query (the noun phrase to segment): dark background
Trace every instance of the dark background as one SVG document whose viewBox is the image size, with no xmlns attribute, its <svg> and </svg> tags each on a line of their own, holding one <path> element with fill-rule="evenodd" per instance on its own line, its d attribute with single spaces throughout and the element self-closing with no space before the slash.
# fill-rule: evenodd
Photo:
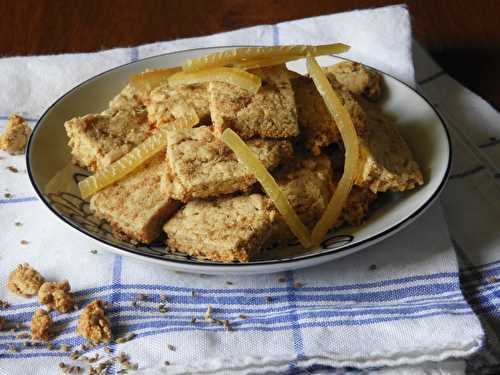
<svg viewBox="0 0 500 375">
<path fill-rule="evenodd" d="M 0 0 L 0 52 L 2 56 L 94 51 L 105 48 L 134 45 L 163 40 L 203 35 L 260 24 L 271 24 L 283 21 L 356 9 L 401 3 L 405 1 L 367 0 L 196 0 L 173 0 L 169 1 L 137 0 L 133 1 L 119 0 Z M 412 26 L 415 37 L 451 75 L 482 96 L 499 110 L 500 102 L 500 0 L 408 0 L 407 4 L 412 18 Z"/>
</svg>

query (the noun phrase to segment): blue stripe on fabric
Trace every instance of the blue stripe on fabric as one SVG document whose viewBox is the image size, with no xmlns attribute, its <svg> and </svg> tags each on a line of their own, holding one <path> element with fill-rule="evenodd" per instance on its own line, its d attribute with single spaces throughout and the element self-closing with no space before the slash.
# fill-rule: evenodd
<svg viewBox="0 0 500 375">
<path fill-rule="evenodd" d="M 292 271 L 286 271 L 287 287 L 287 299 L 291 310 L 289 314 L 289 318 L 291 319 L 293 328 L 292 332 L 293 340 L 293 345 L 294 351 L 298 359 L 305 357 L 303 340 L 299 319 L 297 313 L 297 297 L 295 293 L 294 276 Z"/>
<path fill-rule="evenodd" d="M 26 202 L 38 201 L 38 198 L 36 197 L 25 197 L 21 198 L 14 198 L 4 199 L 0 199 L 0 204 L 10 204 Z"/>
<path fill-rule="evenodd" d="M 131 62 L 134 62 L 138 60 L 139 56 L 139 52 L 138 47 L 132 47 L 130 50 L 130 56 Z"/>
<path fill-rule="evenodd" d="M 120 285 L 121 283 L 122 261 L 122 256 L 116 254 L 113 263 L 112 286 L 112 293 L 110 299 L 112 305 L 121 299 L 121 289 Z M 109 345 L 110 350 L 110 354 L 113 355 L 116 353 L 117 345 L 114 341 Z M 109 370 L 116 374 L 116 367 L 114 361 Z M 117 317 L 113 317 L 113 320 L 119 321 L 119 314 Z M 114 330 L 115 335 L 118 333 Z"/>
<path fill-rule="evenodd" d="M 143 323 L 124 326 L 126 328 L 137 333 L 136 339 L 171 332 L 192 332 L 197 330 L 214 331 L 223 331 L 224 327 L 211 325 L 199 326 L 191 324 L 188 318 L 183 324 L 175 327 L 168 327 L 169 321 L 167 319 L 160 321 L 156 321 L 145 324 Z M 401 320 L 412 320 L 445 315 L 441 312 L 434 312 L 415 316 L 405 316 L 401 318 L 397 318 L 387 317 L 383 318 L 355 320 L 342 322 L 334 322 L 330 321 L 322 322 L 321 326 L 318 326 L 317 322 L 308 322 L 300 324 L 302 329 L 313 328 L 326 328 L 335 327 L 343 325 L 362 325 L 373 324 Z M 293 325 L 288 325 L 284 326 L 264 327 L 241 327 L 237 330 L 247 332 L 271 332 L 293 330 Z M 5 353 L 5 358 L 28 358 L 32 356 L 41 356 L 45 353 Z M 464 312 L 455 312 L 454 315 L 472 315 L 473 311 L 466 311 Z M 143 332 L 136 332 L 139 330 L 149 328 L 153 331 Z M 49 356 L 55 353 L 52 352 L 45 352 Z M 36 354 L 30 356 L 29 354 Z"/>
<path fill-rule="evenodd" d="M 348 307 L 340 308 L 336 306 L 325 306 L 311 310 L 300 312 L 300 314 L 314 314 L 329 311 L 330 317 L 352 317 L 372 315 L 414 314 L 433 309 L 438 309 L 452 313 L 454 309 L 459 309 L 469 308 L 469 305 L 464 301 L 457 301 L 455 302 L 445 302 L 421 306 L 407 306 L 395 307 L 390 309 L 379 307 L 375 307 L 364 309 L 352 309 Z M 145 313 L 158 312 L 157 307 L 136 306 L 138 307 L 123 306 L 119 308 L 113 308 L 108 311 L 110 318 L 114 321 L 118 319 L 113 317 L 118 314 L 128 312 L 136 314 L 124 315 L 122 320 L 137 319 L 147 320 L 165 317 L 171 320 L 181 319 L 182 320 L 186 319 L 186 314 L 193 315 L 193 314 L 201 316 L 204 312 L 206 308 L 186 308 L 170 307 L 167 315 L 136 316 L 139 313 Z M 297 314 L 296 307 L 284 306 L 279 311 L 280 315 L 263 318 L 259 317 L 248 320 L 247 323 L 266 323 L 281 322 L 281 317 L 287 314 Z M 251 314 L 255 314 L 258 312 L 241 309 L 222 309 L 218 308 L 219 313 L 230 319 L 236 318 L 240 313 Z M 31 312 L 22 313 L 17 315 L 17 319 L 13 316 L 4 316 L 10 320 L 27 321 L 31 318 Z M 78 318 L 75 313 L 74 316 L 61 319 L 57 321 L 57 324 L 69 325 L 70 323 L 75 322 Z M 264 310 L 258 313 L 270 314 L 272 312 Z M 9 338 L 8 336 L 0 336 L 0 341 Z"/>
<path fill-rule="evenodd" d="M 279 44 L 279 29 L 277 25 L 275 24 L 273 24 L 272 27 L 272 42 L 273 46 L 275 46 Z"/>
</svg>

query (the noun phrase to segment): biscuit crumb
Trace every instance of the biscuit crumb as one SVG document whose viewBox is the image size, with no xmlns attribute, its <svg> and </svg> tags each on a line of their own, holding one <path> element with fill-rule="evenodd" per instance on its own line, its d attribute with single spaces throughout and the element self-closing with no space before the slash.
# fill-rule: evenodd
<svg viewBox="0 0 500 375">
<path fill-rule="evenodd" d="M 44 341 L 49 341 L 51 336 L 50 332 L 52 324 L 52 320 L 48 312 L 42 309 L 37 309 L 32 317 L 31 324 L 31 335 L 33 340 Z"/>
<path fill-rule="evenodd" d="M 31 297 L 37 294 L 37 293 L 44 281 L 44 278 L 34 269 L 27 263 L 17 266 L 16 270 L 12 271 L 9 276 L 7 286 L 10 291 L 20 296 L 27 297 Z"/>
<path fill-rule="evenodd" d="M 112 337 L 109 320 L 106 318 L 105 314 L 103 301 L 99 300 L 95 300 L 84 308 L 80 316 L 77 327 L 77 333 L 88 340 L 97 343 L 110 341 Z"/>
<path fill-rule="evenodd" d="M 74 306 L 74 302 L 72 293 L 70 293 L 70 286 L 69 281 L 65 280 L 59 283 L 55 282 L 46 282 L 39 288 L 38 295 L 39 303 L 47 305 L 49 308 L 54 309 L 62 313 L 67 313 L 73 310 Z"/>
<path fill-rule="evenodd" d="M 31 129 L 28 125 L 26 121 L 20 116 L 16 114 L 11 114 L 8 119 L 7 124 L 3 133 L 0 137 L 0 149 L 5 151 L 12 155 L 23 154 L 25 149 L 26 144 L 31 133 Z"/>
</svg>

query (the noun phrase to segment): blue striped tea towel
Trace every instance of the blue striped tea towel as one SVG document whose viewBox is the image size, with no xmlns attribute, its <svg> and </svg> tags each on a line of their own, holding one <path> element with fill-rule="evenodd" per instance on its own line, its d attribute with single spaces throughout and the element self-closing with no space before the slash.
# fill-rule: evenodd
<svg viewBox="0 0 500 375">
<path fill-rule="evenodd" d="M 455 254 L 441 206 L 437 204 L 413 224 L 388 240 L 346 258 L 314 268 L 280 274 L 238 277 L 207 276 L 176 273 L 158 266 L 111 254 L 91 246 L 86 238 L 70 230 L 46 210 L 35 197 L 26 175 L 23 157 L 2 155 L 0 161 L 0 193 L 9 192 L 13 197 L 0 199 L 0 299 L 9 301 L 13 306 L 0 311 L 9 321 L 27 324 L 38 305 L 34 300 L 24 300 L 8 294 L 5 288 L 7 274 L 19 263 L 29 262 L 49 280 L 69 279 L 80 306 L 98 297 L 111 302 L 109 314 L 115 336 L 133 332 L 137 335 L 132 341 L 110 345 L 106 352 L 102 347 L 82 349 L 83 340 L 74 333 L 78 313 L 54 314 L 56 334 L 54 345 L 68 344 L 90 356 L 97 352 L 104 359 L 124 351 L 143 374 L 213 374 L 340 373 L 459 374 L 465 370 L 464 358 L 480 350 L 484 333 L 475 314 L 463 297 Z M 267 25 L 199 38 L 163 42 L 127 49 L 118 49 L 90 54 L 6 58 L 0 60 L 0 117 L 16 111 L 29 118 L 32 125 L 50 103 L 77 83 L 108 68 L 140 58 L 170 51 L 205 46 L 240 44 L 258 44 L 325 43 L 338 39 L 355 46 L 348 56 L 393 74 L 410 84 L 414 83 L 409 17 L 405 6 L 384 8 L 318 17 L 272 25 Z M 41 347 L 25 347 L 16 332 L 0 332 L 0 374 L 57 374 L 59 362 L 86 367 L 86 363 L 72 361 L 67 352 Z M 213 307 L 212 318 L 230 321 L 231 330 L 203 321 L 208 305 Z M 109 373 L 118 373 L 123 366 L 115 362 Z M 11 165 L 17 167 L 18 174 L 5 169 Z M 167 311 L 159 311 L 158 304 L 165 304 Z M 133 304 L 140 294 L 146 296 Z"/>
</svg>

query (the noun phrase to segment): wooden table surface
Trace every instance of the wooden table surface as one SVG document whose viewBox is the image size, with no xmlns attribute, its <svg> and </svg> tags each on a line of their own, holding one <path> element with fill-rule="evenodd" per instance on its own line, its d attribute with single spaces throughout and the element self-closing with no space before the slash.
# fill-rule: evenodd
<svg viewBox="0 0 500 375">
<path fill-rule="evenodd" d="M 401 3 L 403 1 L 369 0 L 245 0 L 172 0 L 168 1 L 154 0 L 129 1 L 123 0 L 0 0 L 0 54 L 4 56 L 94 51 L 119 46 L 128 46 L 170 39 L 203 35 L 260 24 L 269 24 L 295 19 L 356 9 Z M 496 0 L 447 0 L 408 0 L 414 35 L 452 76 L 482 96 L 498 109 L 500 108 L 500 1 Z"/>
</svg>

